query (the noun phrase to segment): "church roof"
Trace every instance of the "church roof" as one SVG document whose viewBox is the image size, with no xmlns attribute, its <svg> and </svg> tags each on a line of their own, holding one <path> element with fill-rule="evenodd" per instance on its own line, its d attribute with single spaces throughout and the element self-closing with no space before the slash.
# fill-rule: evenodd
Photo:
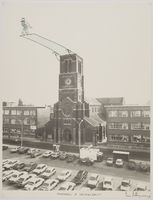
<svg viewBox="0 0 153 200">
<path fill-rule="evenodd" d="M 106 105 L 123 105 L 124 101 L 124 98 L 122 97 L 114 97 L 112 98 L 107 97 L 103 98 L 97 98 L 95 99 L 101 103 L 101 104 Z"/>
<path fill-rule="evenodd" d="M 85 100 L 88 104 L 89 102 L 89 105 L 96 105 L 100 106 L 101 104 L 96 98 L 86 97 L 85 96 Z"/>
<path fill-rule="evenodd" d="M 104 125 L 107 123 L 101 119 L 98 115 L 94 115 L 90 117 L 84 117 L 84 120 L 90 124 L 91 126 L 96 127 L 100 125 L 98 124 Z"/>
</svg>

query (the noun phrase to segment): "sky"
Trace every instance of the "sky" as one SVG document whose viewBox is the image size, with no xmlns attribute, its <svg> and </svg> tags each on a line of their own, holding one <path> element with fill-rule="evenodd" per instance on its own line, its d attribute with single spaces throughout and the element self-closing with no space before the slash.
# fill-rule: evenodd
<svg viewBox="0 0 153 200">
<path fill-rule="evenodd" d="M 55 41 L 67 47 L 78 54 L 83 58 L 85 94 L 86 97 L 125 97 L 125 104 L 146 104 L 151 99 L 151 4 L 147 1 L 136 1 L 129 1 L 99 2 L 93 1 L 81 3 L 56 2 L 26 1 L 27 2 L 20 1 L 12 2 L 3 0 L 1 4 L 0 9 L 0 31 L 2 48 L 0 70 L 1 74 L 0 81 L 1 100 L 6 101 L 17 101 L 20 97 L 24 103 L 38 105 L 52 105 L 58 101 L 58 90 L 59 62 L 51 51 L 25 39 L 20 37 L 22 29 L 20 21 L 24 16 L 32 27 L 32 32 L 37 33 L 47 38 Z"/>
</svg>

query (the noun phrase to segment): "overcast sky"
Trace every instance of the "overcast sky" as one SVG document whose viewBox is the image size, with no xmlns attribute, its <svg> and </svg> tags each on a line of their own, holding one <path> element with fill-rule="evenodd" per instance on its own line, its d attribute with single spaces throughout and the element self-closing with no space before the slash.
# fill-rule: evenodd
<svg viewBox="0 0 153 200">
<path fill-rule="evenodd" d="M 151 82 L 151 4 L 147 3 L 136 3 L 132 2 L 120 3 L 40 3 L 11 3 L 4 1 L 1 5 L 1 31 L 3 46 L 0 84 L 1 90 L 1 98 L 5 101 L 17 101 L 20 97 L 24 102 L 37 105 L 50 104 L 54 104 L 58 99 L 58 88 L 59 62 L 51 51 L 20 37 L 22 29 L 20 22 L 21 18 L 25 17 L 32 27 L 32 31 L 57 42 L 71 49 L 83 58 L 84 64 L 85 96 L 90 97 L 125 97 L 126 104 L 144 104 L 150 100 Z"/>
</svg>

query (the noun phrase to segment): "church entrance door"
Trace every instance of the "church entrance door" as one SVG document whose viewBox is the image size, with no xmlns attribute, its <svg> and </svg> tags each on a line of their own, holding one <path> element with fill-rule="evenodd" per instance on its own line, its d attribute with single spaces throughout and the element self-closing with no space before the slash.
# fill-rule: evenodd
<svg viewBox="0 0 153 200">
<path fill-rule="evenodd" d="M 72 134 L 70 129 L 65 129 L 63 135 L 63 142 L 66 143 L 72 143 Z"/>
</svg>

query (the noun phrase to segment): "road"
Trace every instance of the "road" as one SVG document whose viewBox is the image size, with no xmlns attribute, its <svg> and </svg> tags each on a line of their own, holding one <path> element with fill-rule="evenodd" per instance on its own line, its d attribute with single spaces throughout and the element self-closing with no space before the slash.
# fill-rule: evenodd
<svg viewBox="0 0 153 200">
<path fill-rule="evenodd" d="M 70 178 L 66 181 L 71 181 L 76 174 L 78 170 L 83 169 L 87 170 L 88 171 L 88 175 L 87 179 L 79 186 L 75 189 L 78 190 L 83 186 L 85 186 L 88 179 L 92 172 L 93 173 L 99 174 L 100 178 L 100 182 L 102 181 L 104 177 L 108 176 L 113 178 L 113 188 L 114 190 L 118 190 L 118 188 L 123 178 L 127 178 L 131 179 L 133 187 L 135 187 L 137 183 L 142 183 L 148 187 L 150 187 L 150 174 L 140 172 L 136 171 L 132 171 L 125 168 L 120 168 L 110 167 L 106 166 L 105 161 L 96 163 L 92 166 L 86 167 L 88 166 L 80 165 L 77 160 L 72 163 L 67 163 L 66 161 L 62 161 L 58 159 L 54 160 L 50 158 L 44 158 L 41 156 L 34 158 L 30 158 L 30 156 L 23 154 L 14 153 L 10 153 L 8 148 L 8 150 L 3 150 L 3 159 L 7 159 L 10 158 L 22 161 L 26 163 L 33 161 L 37 163 L 43 163 L 56 168 L 56 174 L 51 178 L 56 178 L 59 173 L 60 172 L 64 169 L 68 169 L 72 170 L 72 174 Z M 3 189 L 6 190 L 16 190 L 17 188 L 11 185 L 10 186 L 7 182 L 3 182 Z M 62 183 L 57 186 L 56 190 L 58 190 L 61 185 L 65 183 Z M 43 153 L 46 150 L 42 150 Z"/>
</svg>

